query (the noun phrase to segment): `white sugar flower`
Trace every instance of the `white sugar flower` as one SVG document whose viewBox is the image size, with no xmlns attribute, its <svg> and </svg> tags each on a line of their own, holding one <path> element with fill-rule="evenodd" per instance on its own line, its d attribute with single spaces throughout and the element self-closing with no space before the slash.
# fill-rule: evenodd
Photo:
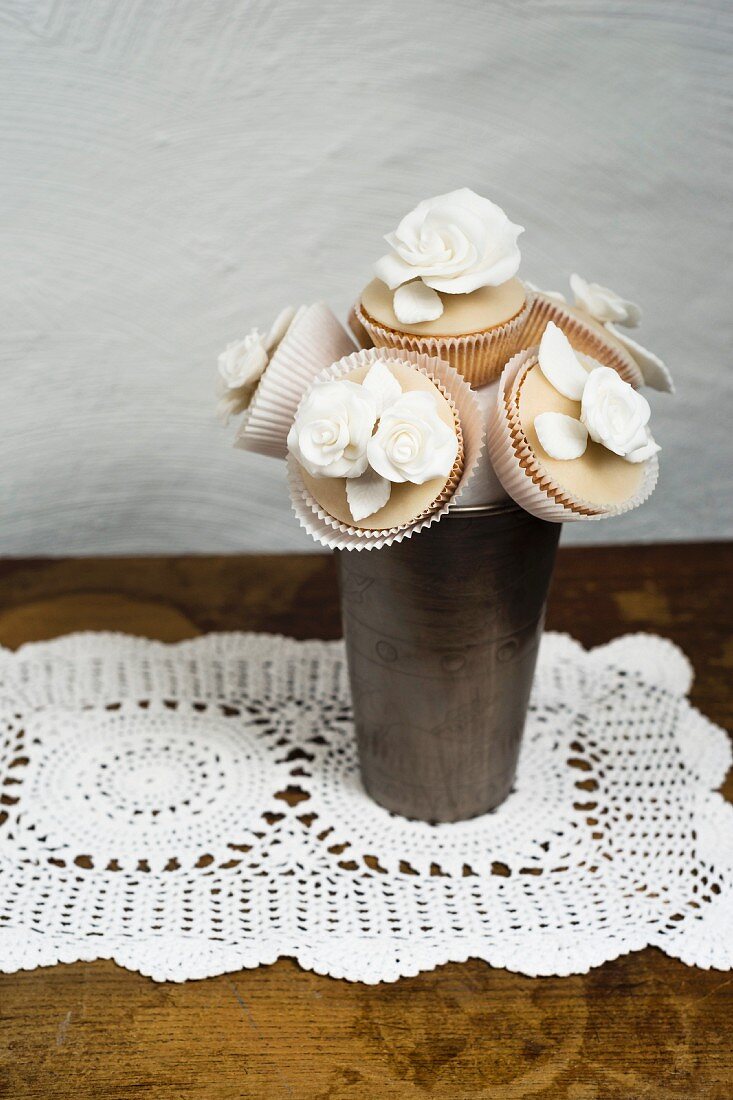
<svg viewBox="0 0 733 1100">
<path fill-rule="evenodd" d="M 617 326 L 633 328 L 640 324 L 641 310 L 638 305 L 622 298 L 613 291 L 598 284 L 587 282 L 576 274 L 571 274 L 570 283 L 577 306 L 606 327 L 613 337 L 621 343 L 638 366 L 645 384 L 663 392 L 674 393 L 674 385 L 669 370 L 660 358 L 631 338 Z"/>
<path fill-rule="evenodd" d="M 453 467 L 458 451 L 458 441 L 454 429 L 443 421 L 439 415 L 433 394 L 417 391 L 409 391 L 396 400 L 381 417 L 376 434 L 369 440 L 367 451 L 369 464 L 382 477 L 394 483 L 408 482 L 420 484 L 437 477 L 447 477 Z"/>
<path fill-rule="evenodd" d="M 574 295 L 576 304 L 601 323 L 611 322 L 628 327 L 637 327 L 641 318 L 641 310 L 638 305 L 621 297 L 613 291 L 597 283 L 590 283 L 575 273 L 570 276 L 570 285 Z"/>
<path fill-rule="evenodd" d="M 629 461 L 641 461 L 660 449 L 652 442 L 647 426 L 651 411 L 646 399 L 609 367 L 598 367 L 589 374 L 582 396 L 580 419 L 585 426 L 591 439 Z"/>
<path fill-rule="evenodd" d="M 219 374 L 227 389 L 234 389 L 257 382 L 269 360 L 264 336 L 255 328 L 242 339 L 230 343 L 218 357 Z"/>
<path fill-rule="evenodd" d="M 296 311 L 290 306 L 280 312 L 266 335 L 261 334 L 257 328 L 252 329 L 243 339 L 230 343 L 218 358 L 218 368 L 220 380 L 218 414 L 223 423 L 227 424 L 231 416 L 243 412 L 249 405 L 255 389 L 271 358 L 296 317 Z"/>
<path fill-rule="evenodd" d="M 301 403 L 287 438 L 288 449 L 302 466 L 314 477 L 359 477 L 367 468 L 367 446 L 377 419 L 378 408 L 375 396 L 365 387 L 347 380 L 316 383 Z"/>
<path fill-rule="evenodd" d="M 466 187 L 423 201 L 402 219 L 396 230 L 385 237 L 392 250 L 375 264 L 375 274 L 393 290 L 418 278 L 431 290 L 411 290 L 395 296 L 394 308 L 398 319 L 406 324 L 439 317 L 444 309 L 437 292 L 456 294 L 468 293 L 484 286 L 497 286 L 514 276 L 519 267 L 520 257 L 517 239 L 523 228 L 512 223 L 500 207 Z"/>
</svg>

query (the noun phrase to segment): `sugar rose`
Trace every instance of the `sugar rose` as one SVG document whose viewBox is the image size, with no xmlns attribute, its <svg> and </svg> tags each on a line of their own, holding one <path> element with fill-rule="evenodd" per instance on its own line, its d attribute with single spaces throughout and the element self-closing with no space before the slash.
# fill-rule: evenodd
<svg viewBox="0 0 733 1100">
<path fill-rule="evenodd" d="M 452 294 L 468 293 L 485 286 L 497 286 L 515 276 L 521 257 L 516 241 L 523 228 L 510 222 L 500 207 L 469 189 L 463 188 L 422 202 L 403 218 L 396 230 L 385 237 L 392 250 L 375 264 L 375 274 L 394 291 L 394 313 L 403 324 L 437 319 L 443 313 L 443 304 L 437 292 Z"/>
<path fill-rule="evenodd" d="M 577 274 L 571 274 L 570 285 L 574 295 L 576 304 L 601 323 L 611 322 L 628 327 L 637 327 L 641 318 L 641 311 L 639 306 L 600 284 L 588 282 Z"/>
<path fill-rule="evenodd" d="M 288 449 L 302 466 L 314 477 L 359 477 L 367 468 L 367 447 L 377 419 L 377 402 L 373 394 L 365 387 L 346 380 L 316 383 L 301 404 L 287 438 Z"/>
<path fill-rule="evenodd" d="M 438 413 L 433 395 L 423 392 L 411 391 L 400 396 L 381 417 L 377 431 L 369 441 L 367 451 L 369 464 L 381 476 L 394 483 L 409 482 L 419 485 L 435 477 L 448 477 L 458 453 L 458 441 L 454 430 L 442 420 Z"/>
<path fill-rule="evenodd" d="M 645 398 L 622 379 L 615 370 L 605 367 L 596 367 L 588 376 L 582 396 L 580 419 L 587 429 L 589 436 L 596 442 L 631 462 L 643 461 L 660 449 L 652 441 L 647 425 L 650 418 L 650 407 Z"/>
</svg>

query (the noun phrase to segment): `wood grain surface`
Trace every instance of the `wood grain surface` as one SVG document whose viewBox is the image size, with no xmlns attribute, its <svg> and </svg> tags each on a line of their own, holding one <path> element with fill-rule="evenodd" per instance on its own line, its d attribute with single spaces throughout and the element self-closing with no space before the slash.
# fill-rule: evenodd
<svg viewBox="0 0 733 1100">
<path fill-rule="evenodd" d="M 152 1098 L 294 1098 L 339 1100 L 414 1097 L 599 1100 L 729 1100 L 733 1095 L 733 975 L 691 969 L 649 948 L 578 977 L 531 979 L 469 961 L 378 988 L 353 985 L 301 971 L 293 961 L 200 982 L 161 985 L 105 962 L 81 963 L 0 978 L 0 1095 L 17 1100 Z M 217 628 L 279 631 L 301 638 L 340 635 L 333 561 L 326 556 L 15 561 L 0 563 L 0 642 L 9 647 L 75 630 L 115 629 L 172 641 Z M 678 642 L 692 659 L 697 674 L 691 698 L 714 722 L 733 727 L 733 637 L 730 595 L 733 549 L 726 544 L 561 550 L 547 623 L 592 646 L 627 631 L 654 630 Z"/>
</svg>

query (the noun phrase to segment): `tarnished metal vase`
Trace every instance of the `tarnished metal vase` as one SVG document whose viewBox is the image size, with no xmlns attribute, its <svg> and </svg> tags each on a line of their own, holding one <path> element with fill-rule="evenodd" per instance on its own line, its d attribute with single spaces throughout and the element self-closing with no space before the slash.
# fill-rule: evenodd
<svg viewBox="0 0 733 1100">
<path fill-rule="evenodd" d="M 512 790 L 561 525 L 539 520 L 512 504 L 478 508 L 456 508 L 436 524 L 412 538 L 377 551 L 338 551 L 343 622 L 363 786 L 377 803 L 404 816 L 432 822 L 454 822 L 484 813 L 498 806 Z"/>
</svg>

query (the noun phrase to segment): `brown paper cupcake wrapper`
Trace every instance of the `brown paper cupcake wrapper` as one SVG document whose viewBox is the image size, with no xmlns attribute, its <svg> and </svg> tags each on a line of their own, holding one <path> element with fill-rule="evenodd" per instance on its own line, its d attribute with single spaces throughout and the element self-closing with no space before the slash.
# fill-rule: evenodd
<svg viewBox="0 0 733 1100">
<path fill-rule="evenodd" d="M 567 336 L 575 350 L 592 358 L 601 364 L 615 370 L 637 390 L 644 384 L 643 375 L 638 365 L 628 352 L 609 335 L 605 336 L 601 326 L 594 326 L 591 320 L 587 323 L 577 316 L 563 303 L 546 297 L 537 291 L 533 297 L 523 335 L 523 349 L 537 346 L 549 321 L 553 321 Z"/>
<path fill-rule="evenodd" d="M 458 336 L 432 337 L 403 333 L 379 324 L 361 307 L 361 301 L 357 302 L 353 311 L 357 322 L 362 326 L 376 347 L 386 347 L 401 351 L 412 351 L 440 359 L 448 363 L 475 389 L 497 378 L 508 360 L 525 345 L 524 332 L 534 298 L 533 292 L 527 290 L 525 305 L 516 316 L 504 324 L 485 331 Z"/>
<path fill-rule="evenodd" d="M 401 541 L 440 520 L 460 497 L 474 474 L 484 441 L 483 418 L 479 404 L 469 385 L 446 363 L 418 353 L 402 352 L 396 354 L 392 349 L 364 349 L 350 355 L 323 371 L 313 382 L 336 380 L 359 368 L 377 361 L 409 363 L 435 383 L 453 410 L 459 439 L 459 451 L 451 473 L 443 490 L 431 505 L 408 523 L 386 530 L 370 530 L 349 525 L 328 514 L 312 496 L 304 484 L 299 463 L 292 455 L 288 456 L 287 469 L 292 508 L 301 525 L 309 535 L 322 545 L 330 548 L 351 550 L 376 549 Z"/>
<path fill-rule="evenodd" d="M 537 357 L 537 347 L 521 351 L 506 366 L 502 374 L 493 415 L 489 420 L 487 446 L 497 474 L 508 494 L 524 509 L 539 518 L 555 522 L 596 520 L 624 513 L 638 506 L 651 494 L 657 482 L 659 466 L 656 455 L 646 462 L 642 485 L 636 494 L 621 504 L 606 507 L 583 499 L 563 489 L 544 469 L 530 445 L 522 428 L 517 402 L 518 384 L 526 369 Z"/>
<path fill-rule="evenodd" d="M 236 447 L 277 458 L 285 458 L 287 454 L 287 435 L 304 392 L 322 369 L 354 351 L 354 343 L 326 304 L 319 303 L 304 309 L 296 318 L 269 362 L 258 384 L 251 402 L 243 417 L 234 443 Z"/>
</svg>

